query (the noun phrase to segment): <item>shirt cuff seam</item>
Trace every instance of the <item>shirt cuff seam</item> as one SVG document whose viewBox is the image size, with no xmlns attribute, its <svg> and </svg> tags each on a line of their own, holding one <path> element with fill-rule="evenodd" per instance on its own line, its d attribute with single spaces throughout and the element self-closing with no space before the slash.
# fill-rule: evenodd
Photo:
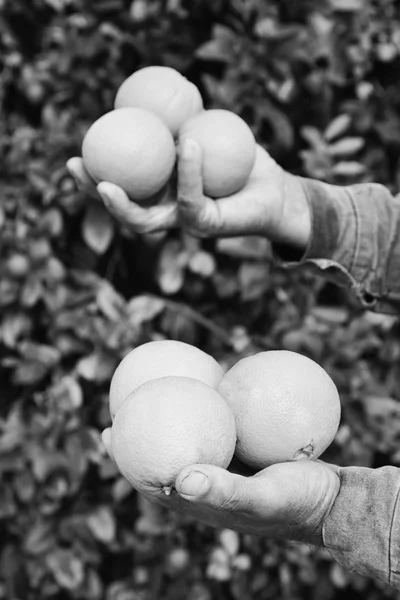
<svg viewBox="0 0 400 600">
<path fill-rule="evenodd" d="M 389 565 L 389 584 L 393 584 L 393 577 L 396 573 L 392 568 L 392 562 L 393 564 L 392 555 L 392 550 L 393 534 L 395 519 L 400 500 L 400 483 L 397 491 L 395 503 L 393 512 L 390 526 L 389 539 L 389 555 L 388 559 Z"/>
<path fill-rule="evenodd" d="M 323 545 L 326 549 L 330 550 L 334 550 L 335 548 L 331 546 L 326 543 L 326 535 L 325 531 L 327 522 L 330 516 L 333 511 L 337 501 L 341 493 L 342 487 L 342 468 L 338 466 L 337 474 L 339 481 L 339 490 L 337 495 L 329 511 L 326 515 L 322 525 L 322 530 L 321 530 Z"/>
<path fill-rule="evenodd" d="M 345 190 L 349 198 L 351 206 L 353 211 L 355 224 L 355 237 L 351 259 L 348 271 L 351 275 L 352 274 L 356 259 L 358 255 L 359 250 L 360 246 L 360 219 L 355 201 L 348 187 L 346 187 Z"/>
</svg>

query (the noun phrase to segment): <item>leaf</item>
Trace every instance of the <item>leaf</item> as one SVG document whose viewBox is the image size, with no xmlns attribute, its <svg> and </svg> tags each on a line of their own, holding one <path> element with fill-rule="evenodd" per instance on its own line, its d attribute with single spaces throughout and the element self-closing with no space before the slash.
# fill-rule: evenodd
<svg viewBox="0 0 400 600">
<path fill-rule="evenodd" d="M 355 177 L 363 175 L 366 171 L 366 167 L 362 164 L 356 161 L 344 161 L 338 163 L 332 167 L 332 174 L 337 176 L 350 177 Z"/>
<path fill-rule="evenodd" d="M 58 549 L 50 554 L 46 557 L 47 563 L 54 576 L 55 579 L 61 588 L 72 591 L 77 590 L 82 584 L 84 580 L 84 567 L 82 561 L 69 550 Z"/>
<path fill-rule="evenodd" d="M 20 473 L 15 477 L 13 486 L 16 494 L 20 501 L 25 503 L 29 503 L 33 500 L 36 490 L 36 488 L 32 473 L 28 469 Z"/>
<path fill-rule="evenodd" d="M 219 541 L 221 545 L 230 556 L 234 556 L 237 555 L 240 547 L 240 539 L 238 533 L 232 530 L 228 529 L 222 529 L 219 534 Z"/>
<path fill-rule="evenodd" d="M 0 281 L 0 306 L 6 306 L 15 302 L 18 296 L 20 289 L 20 285 L 18 281 L 7 279 L 2 278 Z"/>
<path fill-rule="evenodd" d="M 135 523 L 135 532 L 142 535 L 153 536 L 158 536 L 166 531 L 167 524 L 164 516 L 159 506 L 153 502 L 146 499 L 143 495 L 139 494 L 138 497 L 138 507 L 140 512 L 140 516 Z"/>
<path fill-rule="evenodd" d="M 211 253 L 200 250 L 192 255 L 189 260 L 188 267 L 192 272 L 204 278 L 208 278 L 212 276 L 216 269 L 216 262 L 214 257 Z"/>
<path fill-rule="evenodd" d="M 321 133 L 317 128 L 310 126 L 305 126 L 301 128 L 301 134 L 303 138 L 307 141 L 312 148 L 319 150 L 326 147 L 326 143 Z"/>
<path fill-rule="evenodd" d="M 7 519 L 13 517 L 16 513 L 17 508 L 14 499 L 11 487 L 3 485 L 0 488 L 0 519 Z"/>
<path fill-rule="evenodd" d="M 182 288 L 184 281 L 184 273 L 188 258 L 187 253 L 183 250 L 181 242 L 177 240 L 171 240 L 165 244 L 159 259 L 157 274 L 158 283 L 161 289 L 165 294 L 170 295 L 176 294 Z"/>
<path fill-rule="evenodd" d="M 23 548 L 26 553 L 33 556 L 47 553 L 55 546 L 55 540 L 53 532 L 53 523 L 42 518 L 38 517 L 37 519 L 29 529 L 28 532 L 23 541 Z"/>
<path fill-rule="evenodd" d="M 117 503 L 122 501 L 130 495 L 133 491 L 132 487 L 127 480 L 123 477 L 119 477 L 115 482 L 112 487 L 112 495 L 113 501 Z"/>
<path fill-rule="evenodd" d="M 4 345 L 10 348 L 14 348 L 20 337 L 27 335 L 31 331 L 32 324 L 30 316 L 22 312 L 15 312 L 13 313 L 7 313 L 4 318 L 0 328 L 0 335 L 3 341 Z"/>
<path fill-rule="evenodd" d="M 77 439 L 79 440 L 79 444 L 84 455 L 90 460 L 96 464 L 100 463 L 104 455 L 104 449 L 102 441 L 100 435 L 99 431 L 92 428 L 85 427 L 77 433 Z"/>
<path fill-rule="evenodd" d="M 59 362 L 60 358 L 60 354 L 58 350 L 54 347 L 42 344 L 38 344 L 31 342 L 26 341 L 20 344 L 18 348 L 21 354 L 25 359 L 39 362 L 44 365 L 48 368 L 52 368 L 54 366 Z"/>
<path fill-rule="evenodd" d="M 234 46 L 236 42 L 236 35 L 232 30 L 222 25 L 216 25 L 213 29 L 213 39 L 202 44 L 194 53 L 195 57 L 203 60 L 218 61 L 226 63 L 231 63 L 234 59 Z"/>
<path fill-rule="evenodd" d="M 33 360 L 24 360 L 19 363 L 15 369 L 13 376 L 13 383 L 17 385 L 28 386 L 36 384 L 40 382 L 47 374 L 49 369 L 46 365 L 37 361 Z"/>
<path fill-rule="evenodd" d="M 269 126 L 273 132 L 273 143 L 277 145 L 280 149 L 288 151 L 293 148 L 295 136 L 293 125 L 292 123 L 285 113 L 270 102 L 264 98 L 259 100 L 257 98 L 253 103 L 257 124 L 261 129 L 263 120 L 267 121 Z"/>
<path fill-rule="evenodd" d="M 241 293 L 241 298 L 244 302 L 258 299 L 263 295 L 270 285 L 269 266 L 261 263 L 254 263 L 244 262 L 239 269 L 238 277 Z"/>
<path fill-rule="evenodd" d="M 210 40 L 201 45 L 195 52 L 195 57 L 202 60 L 217 61 L 228 63 L 232 63 L 233 57 L 230 46 L 224 43 L 220 40 Z"/>
<path fill-rule="evenodd" d="M 2 427 L 3 430 L 0 436 L 0 455 L 11 451 L 18 447 L 25 437 L 26 433 L 20 408 L 18 404 L 15 404 L 13 408 L 9 413 L 7 419 Z"/>
<path fill-rule="evenodd" d="M 2 230 L 5 224 L 6 220 L 5 211 L 3 207 L 1 205 L 0 207 L 0 231 Z"/>
<path fill-rule="evenodd" d="M 83 358 L 78 362 L 77 369 L 78 374 L 86 380 L 99 383 L 103 383 L 110 380 L 117 365 L 117 359 L 110 355 L 100 351 L 91 354 Z"/>
<path fill-rule="evenodd" d="M 339 12 L 358 12 L 364 8 L 364 0 L 330 0 L 330 4 L 333 10 Z"/>
<path fill-rule="evenodd" d="M 37 276 L 33 277 L 28 279 L 22 289 L 21 296 L 20 298 L 22 306 L 29 308 L 35 306 L 43 294 L 43 287 L 40 281 Z"/>
<path fill-rule="evenodd" d="M 131 4 L 129 14 L 132 21 L 136 23 L 141 23 L 145 21 L 150 15 L 150 11 L 149 9 L 147 0 L 134 0 Z"/>
<path fill-rule="evenodd" d="M 217 102 L 229 109 L 230 109 L 235 101 L 240 90 L 234 81 L 226 80 L 220 80 L 208 74 L 203 74 L 202 80 L 208 94 L 213 100 L 213 102 Z"/>
<path fill-rule="evenodd" d="M 122 310 L 124 306 L 124 300 L 121 295 L 117 293 L 113 286 L 106 281 L 102 281 L 99 285 L 99 287 L 96 298 L 97 304 L 101 312 L 111 321 L 117 321 L 121 320 L 122 314 Z"/>
<path fill-rule="evenodd" d="M 143 324 L 151 321 L 160 314 L 162 313 L 165 308 L 166 303 L 163 299 L 144 294 L 144 295 L 137 296 L 130 300 L 127 307 L 127 311 L 129 322 L 135 327 L 139 327 Z"/>
<path fill-rule="evenodd" d="M 328 146 L 327 149 L 328 153 L 332 156 L 340 156 L 345 155 L 354 154 L 358 152 L 363 148 L 365 144 L 365 140 L 363 138 L 355 137 L 348 137 Z"/>
<path fill-rule="evenodd" d="M 116 525 L 115 518 L 110 508 L 106 506 L 103 506 L 98 508 L 90 514 L 87 520 L 87 524 L 94 537 L 101 542 L 106 543 L 110 543 L 115 539 L 116 529 Z"/>
<path fill-rule="evenodd" d="M 100 255 L 105 253 L 111 244 L 114 234 L 114 221 L 104 206 L 98 202 L 92 202 L 86 211 L 82 225 L 82 234 L 86 243 L 95 253 Z"/>
<path fill-rule="evenodd" d="M 53 402 L 53 404 L 59 411 L 64 413 L 80 408 L 83 402 L 83 394 L 82 389 L 78 382 L 71 376 L 64 376 L 54 387 L 49 390 L 49 395 Z"/>
<path fill-rule="evenodd" d="M 334 119 L 329 125 L 325 131 L 324 136 L 325 140 L 330 141 L 344 134 L 349 128 L 351 124 L 351 116 L 347 114 L 341 114 Z"/>
<path fill-rule="evenodd" d="M 344 307 L 337 307 L 316 306 L 312 310 L 311 314 L 321 321 L 325 321 L 329 324 L 336 325 L 342 325 L 348 320 L 349 316 L 349 311 Z"/>
<path fill-rule="evenodd" d="M 271 246 L 269 241 L 265 238 L 260 236 L 247 236 L 243 237 L 222 238 L 216 241 L 216 248 L 218 252 L 235 258 L 251 260 L 268 260 L 272 258 Z"/>
</svg>

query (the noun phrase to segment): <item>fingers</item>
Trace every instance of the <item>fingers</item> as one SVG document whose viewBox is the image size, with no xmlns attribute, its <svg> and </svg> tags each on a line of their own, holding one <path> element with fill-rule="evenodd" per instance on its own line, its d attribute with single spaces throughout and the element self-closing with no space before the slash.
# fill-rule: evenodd
<svg viewBox="0 0 400 600">
<path fill-rule="evenodd" d="M 112 447 L 111 434 L 111 428 L 109 427 L 104 430 L 101 435 L 102 441 L 104 445 L 108 455 L 112 462 L 116 465 Z"/>
<path fill-rule="evenodd" d="M 78 157 L 74 157 L 67 161 L 66 165 L 69 172 L 76 182 L 78 186 L 78 188 L 84 191 L 94 198 L 98 199 L 98 196 L 96 186 L 94 182 L 86 170 L 82 159 Z"/>
<path fill-rule="evenodd" d="M 190 502 L 200 504 L 214 510 L 246 514 L 253 513 L 262 514 L 268 504 L 268 488 L 263 481 L 251 478 L 247 478 L 210 465 L 193 465 L 182 470 L 177 479 L 175 485 L 177 491 L 181 497 Z"/>
<path fill-rule="evenodd" d="M 162 203 L 158 205 L 150 207 L 142 207 L 130 200 L 126 194 L 120 187 L 108 182 L 102 182 L 97 186 L 97 190 L 107 208 L 114 217 L 122 223 L 131 227 L 136 233 L 153 233 L 169 229 L 177 225 L 177 208 L 176 203 L 170 202 Z"/>
<path fill-rule="evenodd" d="M 190 231 L 207 235 L 214 235 L 218 225 L 218 210 L 214 201 L 203 194 L 203 158 L 200 146 L 192 140 L 188 139 L 181 139 L 179 143 L 178 174 L 178 196 L 179 218 L 183 225 Z"/>
</svg>

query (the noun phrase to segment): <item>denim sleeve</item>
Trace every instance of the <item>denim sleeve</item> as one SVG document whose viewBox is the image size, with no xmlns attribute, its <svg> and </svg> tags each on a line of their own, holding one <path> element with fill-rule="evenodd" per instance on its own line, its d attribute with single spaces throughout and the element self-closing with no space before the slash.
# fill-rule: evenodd
<svg viewBox="0 0 400 600">
<path fill-rule="evenodd" d="M 339 187 L 307 179 L 302 179 L 312 215 L 312 234 L 306 253 L 299 259 L 291 256 L 288 248 L 274 248 L 277 255 L 288 267 L 307 268 L 338 284 L 350 287 L 364 307 L 381 312 L 400 314 L 400 198 L 392 196 L 386 188 L 377 184 L 363 184 L 345 187 Z M 333 557 L 344 567 L 359 574 L 381 580 L 400 590 L 400 469 L 389 466 L 378 469 L 370 469 L 359 467 L 339 468 L 339 475 L 341 482 L 340 492 L 323 526 L 323 542 Z"/>
<path fill-rule="evenodd" d="M 305 178 L 301 180 L 310 206 L 312 218 L 312 235 L 307 249 L 300 261 L 294 262 L 286 261 L 286 267 L 307 268 L 340 285 L 348 286 L 352 289 L 363 306 L 371 310 L 395 314 L 400 312 L 400 198 L 392 196 L 386 188 L 379 184 L 361 184 L 344 187 L 336 186 Z M 275 248 L 276 254 L 285 260 L 283 249 Z"/>
<path fill-rule="evenodd" d="M 377 469 L 358 467 L 339 468 L 339 475 L 341 482 L 340 492 L 324 524 L 323 531 L 323 543 L 332 556 L 344 567 L 365 576 L 381 580 L 395 588 L 400 590 L 400 506 L 398 501 L 400 486 L 400 469 L 390 466 Z"/>
</svg>

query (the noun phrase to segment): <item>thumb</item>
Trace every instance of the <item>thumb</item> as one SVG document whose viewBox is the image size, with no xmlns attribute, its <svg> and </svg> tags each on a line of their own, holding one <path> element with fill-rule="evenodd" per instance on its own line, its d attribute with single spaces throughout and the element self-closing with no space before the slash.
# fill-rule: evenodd
<svg viewBox="0 0 400 600">
<path fill-rule="evenodd" d="M 179 142 L 178 177 L 178 205 L 180 217 L 183 223 L 200 231 L 212 224 L 216 207 L 214 201 L 204 195 L 203 190 L 203 157 L 201 147 L 193 140 L 186 138 L 181 138 Z"/>
<path fill-rule="evenodd" d="M 221 468 L 209 465 L 193 465 L 184 468 L 179 474 L 175 483 L 175 487 L 179 495 L 186 500 L 195 503 L 206 505 L 210 508 L 229 511 L 250 512 L 260 504 L 264 505 L 267 500 L 265 490 L 261 491 L 259 483 L 256 479 L 244 477 Z"/>
</svg>

